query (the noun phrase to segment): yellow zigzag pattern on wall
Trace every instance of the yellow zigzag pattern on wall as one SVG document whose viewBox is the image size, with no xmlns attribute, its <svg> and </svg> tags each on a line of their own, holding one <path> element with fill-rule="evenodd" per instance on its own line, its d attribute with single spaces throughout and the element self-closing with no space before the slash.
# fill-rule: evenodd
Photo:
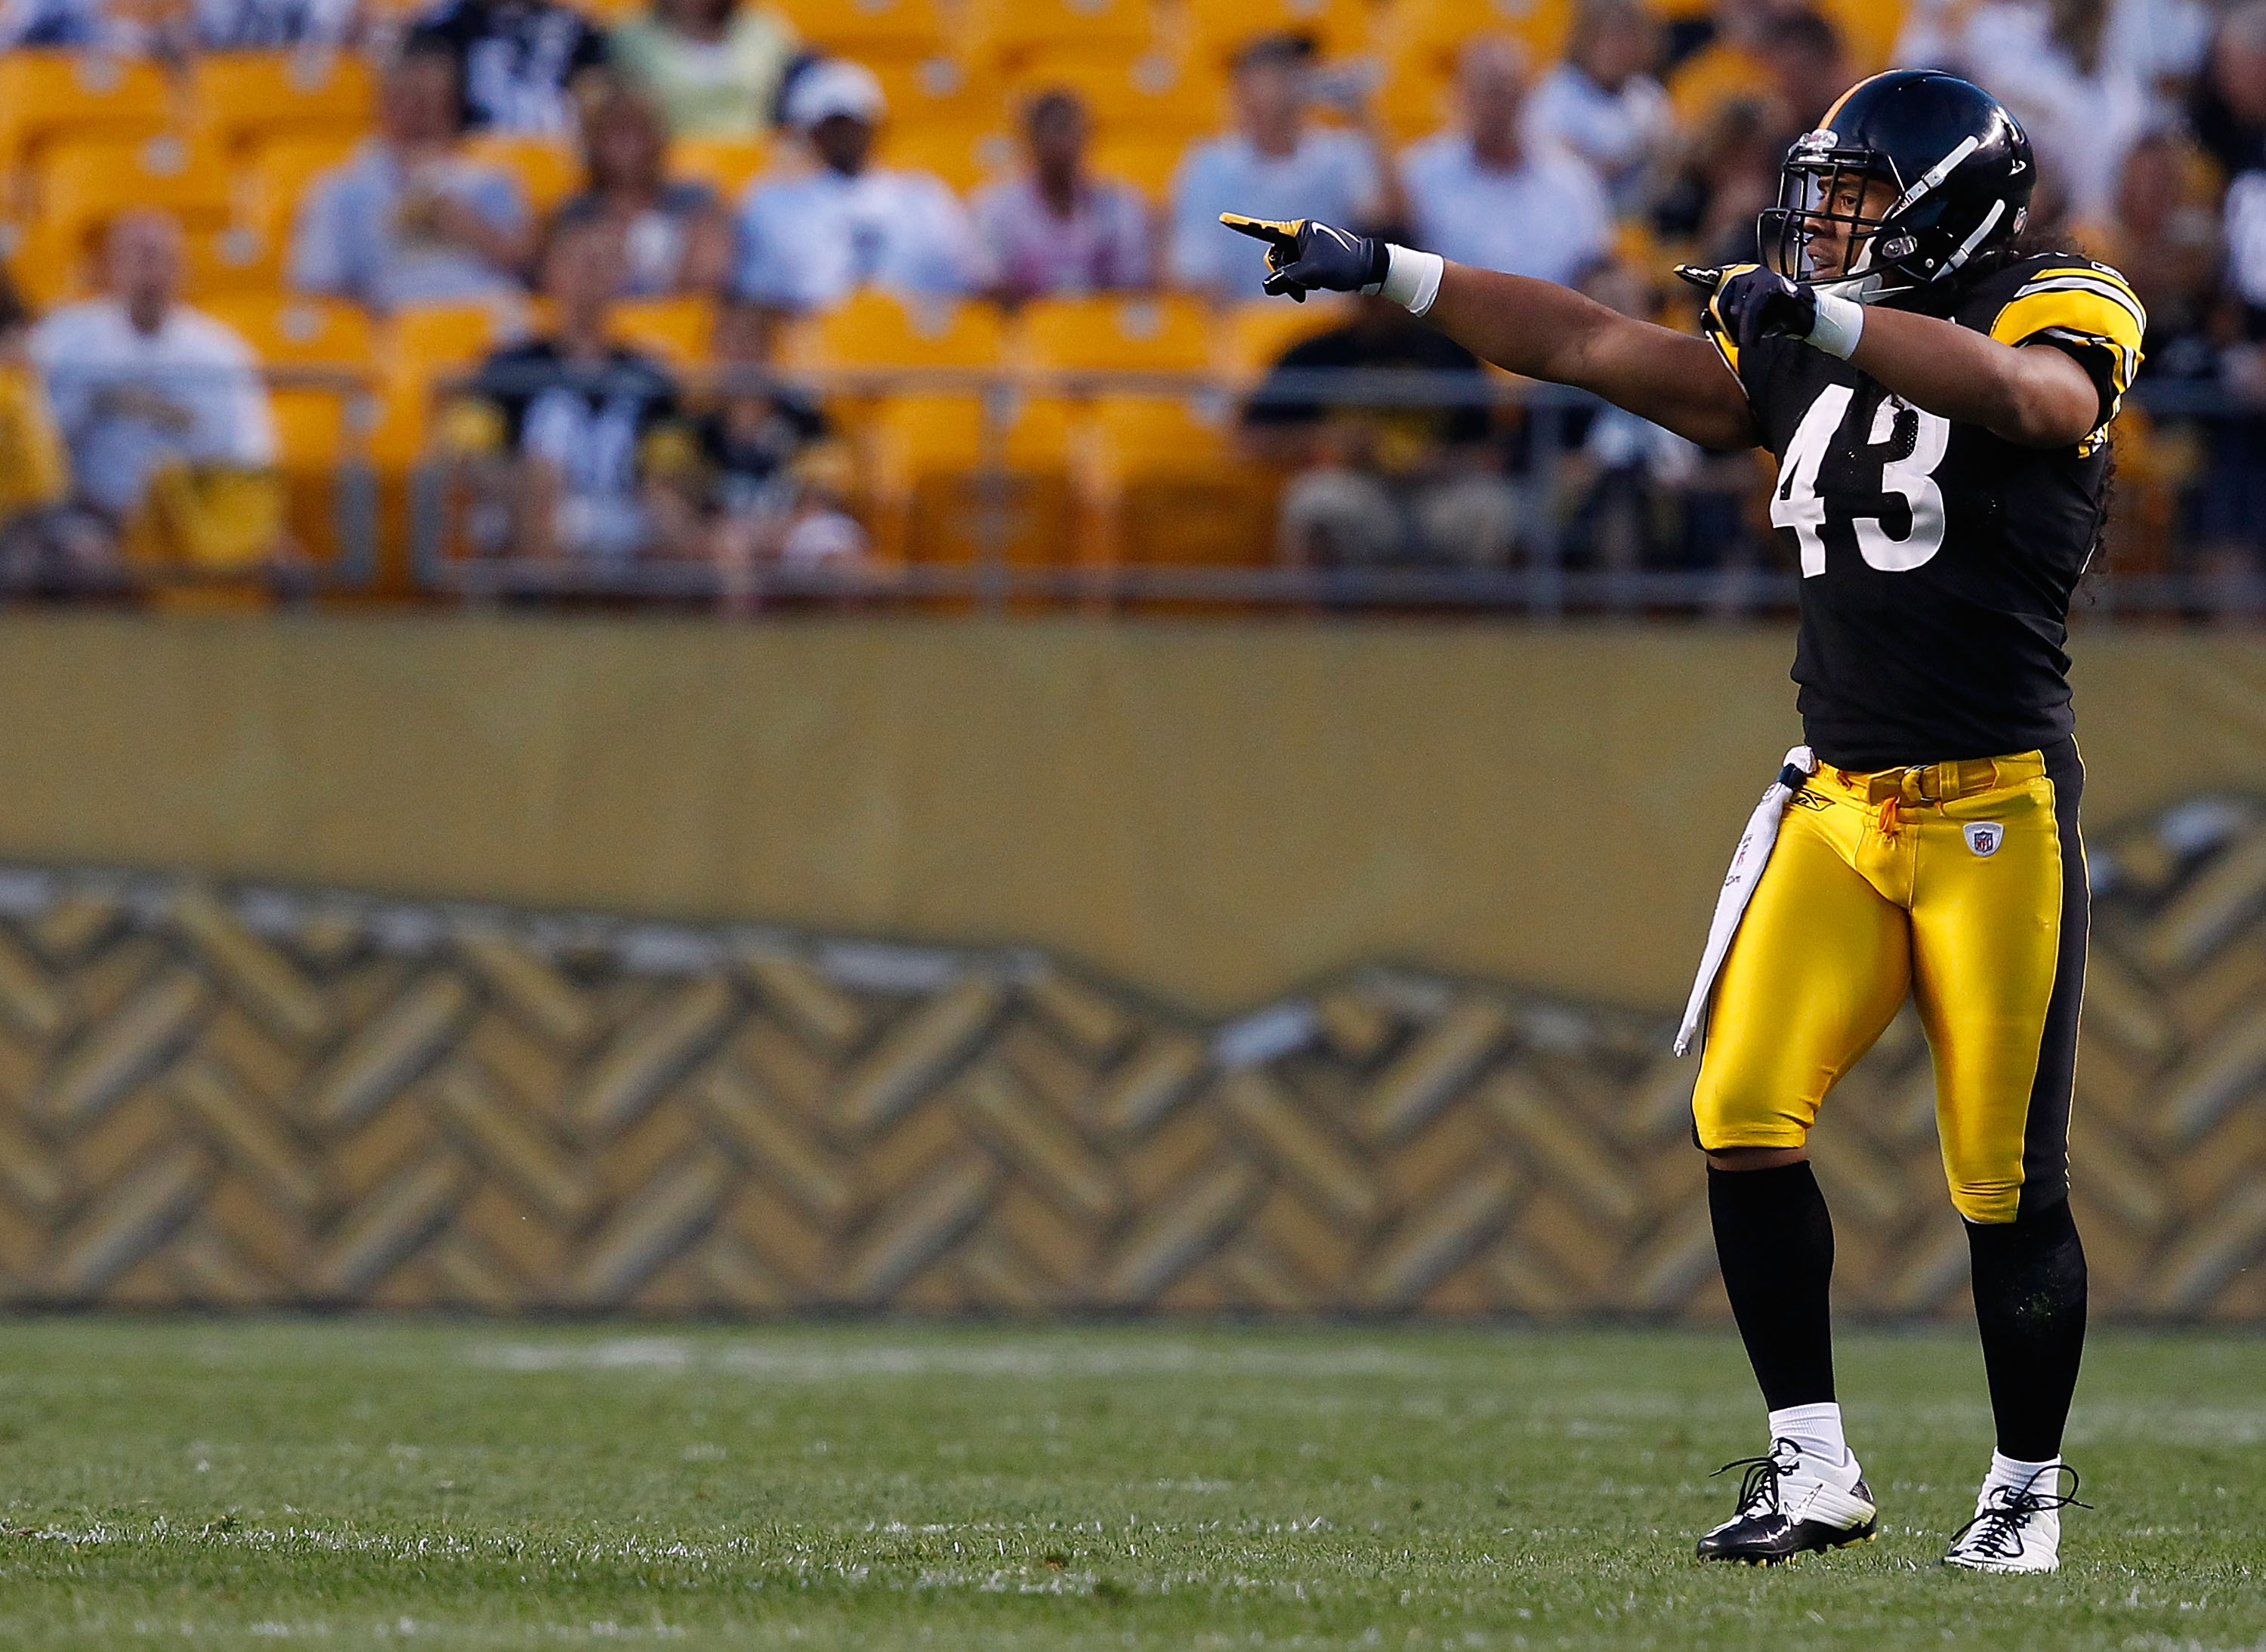
<svg viewBox="0 0 2266 1652">
<path fill-rule="evenodd" d="M 1397 970 L 1369 969 L 1221 1028 L 1195 1027 L 1036 956 L 816 940 L 767 932 L 450 910 L 150 880 L 19 871 L 0 875 L 0 1297 L 20 1303 L 743 1312 L 882 1305 L 914 1311 L 1137 1310 L 1714 1316 L 1721 1312 L 1686 1111 L 1692 1065 L 1666 1056 L 1667 1021 Z M 2103 1310 L 2131 1315 L 2266 1319 L 2266 808 L 2209 800 L 2175 810 L 2095 847 L 2102 895 L 2077 1110 L 2077 1194 Z M 1814 1144 L 1839 1221 L 1841 1299 L 1861 1311 L 1930 1314 L 1964 1311 L 1965 1248 L 1941 1186 L 1925 1049 L 1907 1016 L 1838 1092 Z"/>
</svg>

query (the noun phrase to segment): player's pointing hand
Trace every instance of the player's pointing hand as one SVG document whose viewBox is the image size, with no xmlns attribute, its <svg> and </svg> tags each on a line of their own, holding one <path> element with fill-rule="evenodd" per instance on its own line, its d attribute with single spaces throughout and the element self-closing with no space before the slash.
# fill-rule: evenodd
<svg viewBox="0 0 2266 1652">
<path fill-rule="evenodd" d="M 1761 267 L 1747 267 L 1730 275 L 1717 289 L 1716 308 L 1738 349 L 1750 348 L 1765 336 L 1781 335 L 1808 340 L 1817 325 L 1818 297 L 1810 285 Z"/>
<path fill-rule="evenodd" d="M 1220 222 L 1231 229 L 1266 243 L 1268 273 L 1263 289 L 1270 295 L 1286 295 L 1301 303 L 1308 290 L 1378 293 L 1386 277 L 1389 260 L 1388 245 L 1379 238 L 1363 236 L 1315 220 L 1271 221 L 1228 213 L 1220 215 Z"/>
</svg>

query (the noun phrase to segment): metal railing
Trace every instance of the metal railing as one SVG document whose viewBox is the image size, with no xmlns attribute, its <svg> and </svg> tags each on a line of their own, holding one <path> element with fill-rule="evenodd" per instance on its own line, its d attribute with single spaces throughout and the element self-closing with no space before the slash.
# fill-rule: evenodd
<svg viewBox="0 0 2266 1652">
<path fill-rule="evenodd" d="M 766 396 L 778 390 L 824 401 L 856 435 L 890 397 L 964 398 L 980 410 L 976 453 L 957 474 L 958 543 L 944 556 L 908 516 L 882 556 L 816 565 L 630 555 L 615 562 L 481 552 L 463 534 L 464 474 L 445 455 L 429 451 L 407 477 L 409 587 L 425 596 L 480 602 L 596 598 L 621 603 L 721 603 L 738 612 L 800 604 L 916 605 L 985 613 L 1041 606 L 1094 612 L 1130 606 L 1466 613 L 1678 615 L 1725 619 L 1791 612 L 1800 584 L 1767 523 L 1765 464 L 1721 460 L 1700 487 L 1647 481 L 1639 491 L 1671 515 L 1711 500 L 1720 530 L 1708 560 L 1607 566 L 1578 554 L 1575 472 L 1581 425 L 1604 405 L 1579 392 L 1489 375 L 1366 369 L 1277 373 L 1264 382 L 1272 398 L 1378 410 L 1482 408 L 1518 456 L 1506 472 L 1531 508 L 1514 560 L 1495 566 L 1289 566 L 1273 558 L 1271 508 L 1253 514 L 1253 540 L 1234 560 L 1140 560 L 1093 542 L 1107 511 L 1124 503 L 1072 448 L 1062 460 L 1075 538 L 1030 556 L 1028 501 L 1018 493 L 1033 471 L 1011 462 L 1015 420 L 1034 402 L 1085 411 L 1109 401 L 1172 400 L 1195 406 L 1232 449 L 1236 420 L 1260 384 L 1179 373 L 865 369 L 776 376 L 738 369 L 685 376 L 698 396 Z M 2246 473 L 2198 452 L 2248 442 L 2266 472 L 2266 409 L 2208 384 L 2143 382 L 2131 402 L 2146 428 L 2127 433 L 2157 461 L 2126 466 L 2116 485 L 2105 566 L 2085 583 L 2076 610 L 2083 621 L 2266 620 L 2266 519 L 2204 531 L 2202 506 Z M 281 593 L 311 597 L 372 589 L 382 567 L 384 472 L 370 450 L 382 405 L 369 376 L 348 369 L 279 366 L 261 375 L 273 397 L 339 397 L 343 446 L 319 471 L 283 455 L 300 521 L 318 518 L 318 541 Z M 135 564 L 81 586 L 38 584 L 37 596 L 100 597 L 247 581 L 182 564 Z M 1262 500 L 1282 478 L 1252 459 L 1227 471 Z M 855 501 L 871 525 L 876 495 L 872 441 Z M 32 590 L 0 565 L 0 596 Z M 919 485 L 900 479 L 899 509 Z M 435 403 L 465 386 L 435 385 Z M 2245 485 L 2266 500 L 2266 475 Z"/>
</svg>

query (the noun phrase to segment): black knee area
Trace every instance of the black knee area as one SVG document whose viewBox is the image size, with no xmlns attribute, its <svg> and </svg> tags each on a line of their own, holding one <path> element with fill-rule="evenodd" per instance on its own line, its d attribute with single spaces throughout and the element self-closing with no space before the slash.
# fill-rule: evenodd
<svg viewBox="0 0 2266 1652">
<path fill-rule="evenodd" d="M 2058 1455 L 2079 1371 L 2087 1321 L 2087 1271 L 2083 1248 L 2066 1199 L 2046 1209 L 2025 1214 L 2011 1224 L 1967 1224 L 1975 1301 L 2000 1452 L 2019 1461 L 2043 1461 Z"/>
<path fill-rule="evenodd" d="M 1835 1246 L 1830 1214 L 1809 1163 L 1803 1161 L 1767 1169 L 1707 1172 L 1710 1215 L 1726 1292 L 1767 1405 L 1773 1410 L 1835 1400 L 1830 1323 L 1830 1289 Z"/>
</svg>

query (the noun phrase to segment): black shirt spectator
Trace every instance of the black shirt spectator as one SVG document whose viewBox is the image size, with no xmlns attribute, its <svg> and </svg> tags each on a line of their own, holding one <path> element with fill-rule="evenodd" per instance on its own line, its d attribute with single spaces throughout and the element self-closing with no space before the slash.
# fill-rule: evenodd
<svg viewBox="0 0 2266 1652">
<path fill-rule="evenodd" d="M 563 134 L 574 128 L 568 91 L 578 78 L 606 62 L 605 36 L 579 12 L 549 0 L 446 0 L 415 26 L 409 40 L 412 49 L 438 45 L 457 60 L 468 129 L 532 134 Z"/>
<path fill-rule="evenodd" d="M 1371 307 L 1355 321 L 1303 340 L 1283 354 L 1247 404 L 1243 415 L 1246 428 L 1276 432 L 1320 423 L 1334 414 L 1354 414 L 1390 423 L 1399 433 L 1419 441 L 1466 446 L 1486 439 L 1490 423 L 1480 364 L 1472 352 L 1402 311 L 1395 315 Z M 1394 406 L 1363 401 L 1357 389 L 1336 395 L 1305 379 L 1308 374 L 1346 369 L 1413 370 L 1468 376 L 1473 391 L 1466 400 L 1452 381 L 1420 399 L 1414 396 Z"/>
</svg>

